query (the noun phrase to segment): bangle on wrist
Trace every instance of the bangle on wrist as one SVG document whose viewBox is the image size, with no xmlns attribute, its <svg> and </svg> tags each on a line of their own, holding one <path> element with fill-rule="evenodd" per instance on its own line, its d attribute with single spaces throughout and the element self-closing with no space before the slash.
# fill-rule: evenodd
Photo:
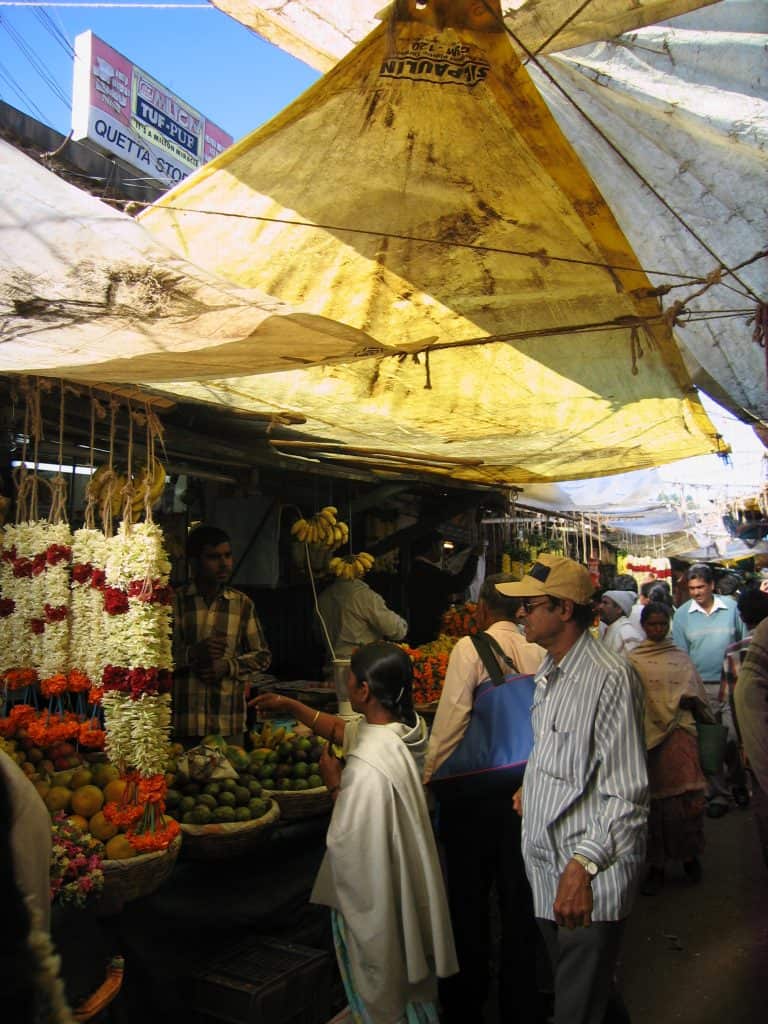
<svg viewBox="0 0 768 1024">
<path fill-rule="evenodd" d="M 316 710 L 314 717 L 310 725 L 310 729 L 314 730 L 314 728 L 319 718 L 320 714 L 320 710 Z"/>
</svg>

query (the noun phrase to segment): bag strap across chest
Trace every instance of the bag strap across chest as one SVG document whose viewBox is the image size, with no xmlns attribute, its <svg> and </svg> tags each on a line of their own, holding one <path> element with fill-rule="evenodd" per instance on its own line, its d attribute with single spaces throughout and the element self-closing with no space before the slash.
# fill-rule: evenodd
<svg viewBox="0 0 768 1024">
<path fill-rule="evenodd" d="M 510 671 L 518 672 L 517 667 L 512 659 L 506 655 L 496 639 L 486 632 L 470 636 L 478 655 L 481 659 L 490 679 L 494 686 L 499 686 L 504 682 L 506 674 Z"/>
</svg>

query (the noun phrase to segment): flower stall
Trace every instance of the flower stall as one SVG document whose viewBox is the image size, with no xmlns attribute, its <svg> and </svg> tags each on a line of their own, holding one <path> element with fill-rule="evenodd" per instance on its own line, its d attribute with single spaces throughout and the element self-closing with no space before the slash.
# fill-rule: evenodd
<svg viewBox="0 0 768 1024">
<path fill-rule="evenodd" d="M 118 403 L 112 404 L 109 464 L 90 479 L 84 525 L 73 531 L 66 516 L 66 483 L 60 468 L 53 481 L 37 474 L 38 445 L 42 435 L 41 381 L 23 386 L 26 403 L 24 449 L 17 474 L 16 522 L 4 526 L 0 559 L 0 741 L 32 781 L 54 817 L 69 816 L 69 825 L 54 822 L 59 850 L 64 829 L 76 826 L 102 847 L 108 888 L 111 864 L 158 852 L 173 859 L 178 849 L 179 823 L 164 815 L 170 745 L 170 695 L 172 678 L 170 566 L 159 527 L 152 521 L 153 487 L 159 478 L 154 451 L 160 428 L 151 410 L 128 407 L 128 471 L 121 478 L 113 467 Z M 133 430 L 146 427 L 146 467 L 132 474 Z M 60 452 L 63 445 L 66 385 L 60 385 Z M 92 424 L 104 407 L 92 397 Z"/>
</svg>

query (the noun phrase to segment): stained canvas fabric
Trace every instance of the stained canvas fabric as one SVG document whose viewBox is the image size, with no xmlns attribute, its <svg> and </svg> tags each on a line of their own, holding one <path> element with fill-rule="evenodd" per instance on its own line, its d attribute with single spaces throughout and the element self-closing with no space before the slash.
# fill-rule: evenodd
<svg viewBox="0 0 768 1024">
<path fill-rule="evenodd" d="M 665 308 L 698 290 L 685 282 L 736 268 L 687 304 L 689 312 L 679 320 L 675 335 L 693 382 L 744 420 L 768 418 L 765 352 L 752 336 L 757 303 L 768 291 L 768 260 L 748 261 L 766 248 L 766 150 L 768 146 L 768 91 L 764 72 L 768 9 L 763 0 L 681 0 L 594 0 L 579 4 L 564 0 L 517 0 L 504 6 L 504 23 L 516 52 L 524 55 L 536 86 L 602 192 L 643 265 L 662 272 L 649 275 L 655 286 L 677 285 L 663 300 Z M 329 0 L 216 0 L 216 5 L 275 44 L 321 70 L 328 70 L 375 26 L 380 4 L 375 0 L 352 0 L 342 5 Z M 428 8 L 438 14 L 447 4 L 430 0 Z"/>
<path fill-rule="evenodd" d="M 435 27 L 415 20 L 384 24 L 285 111 L 177 187 L 140 218 L 156 237 L 185 257 L 243 286 L 258 286 L 281 299 L 363 331 L 391 353 L 342 366 L 206 382 L 205 394 L 223 403 L 300 409 L 310 432 L 337 441 L 386 446 L 395 451 L 481 457 L 483 465 L 429 469 L 467 482 L 510 483 L 591 477 L 655 465 L 715 449 L 717 443 L 644 271 L 598 190 L 555 123 L 504 32 Z M 199 386 L 174 381 L 163 385 L 178 395 L 201 396 Z"/>
<path fill-rule="evenodd" d="M 139 383 L 180 378 L 202 381 L 226 368 L 231 374 L 260 372 L 330 358 L 355 358 L 355 352 L 370 351 L 371 340 L 352 328 L 298 310 L 256 289 L 239 287 L 189 264 L 154 239 L 130 217 L 73 186 L 0 139 L 0 305 L 4 311 L 0 335 L 0 371 L 64 376 L 82 381 Z"/>
</svg>

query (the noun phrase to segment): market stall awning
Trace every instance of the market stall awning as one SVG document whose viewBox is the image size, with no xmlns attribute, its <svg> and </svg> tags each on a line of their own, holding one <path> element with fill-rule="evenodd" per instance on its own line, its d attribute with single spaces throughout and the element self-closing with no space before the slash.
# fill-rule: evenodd
<svg viewBox="0 0 768 1024">
<path fill-rule="evenodd" d="M 512 47 L 530 56 L 527 66 L 558 123 L 602 192 L 643 266 L 660 270 L 648 275 L 655 286 L 676 286 L 661 299 L 667 309 L 685 298 L 686 312 L 677 319 L 676 338 L 694 382 L 742 418 L 768 421 L 768 392 L 763 350 L 753 339 L 751 318 L 768 291 L 768 260 L 750 261 L 766 248 L 765 154 L 768 147 L 768 96 L 764 71 L 768 26 L 768 8 L 763 0 L 589 0 L 516 0 L 502 5 Z M 216 6 L 282 48 L 324 71 L 345 55 L 387 14 L 378 0 L 216 0 Z M 723 279 L 692 300 L 698 282 L 720 274 Z M 428 5 L 438 15 L 447 5 L 437 1 Z"/>
<path fill-rule="evenodd" d="M 486 31 L 448 28 L 440 32 L 417 19 L 380 27 L 324 78 L 266 126 L 241 141 L 160 200 L 140 218 L 158 239 L 212 272 L 364 331 L 392 354 L 341 366 L 206 383 L 206 392 L 231 405 L 273 402 L 307 416 L 307 430 L 326 439 L 388 448 L 412 456 L 420 452 L 483 458 L 484 466 L 443 469 L 456 479 L 495 483 L 599 476 L 716 450 L 717 439 L 701 408 L 647 276 L 599 192 L 559 129 L 503 33 L 491 19 Z M 194 398 L 200 391 L 192 384 L 172 383 L 168 389 Z"/>
<path fill-rule="evenodd" d="M 768 6 L 748 0 L 729 0 L 661 26 L 644 28 L 614 41 L 548 57 L 532 68 L 532 77 L 559 124 L 595 180 L 644 266 L 659 269 L 648 274 L 655 286 L 672 287 L 662 299 L 666 310 L 678 302 L 685 309 L 676 322 L 675 335 L 694 382 L 737 414 L 768 420 L 765 352 L 753 336 L 758 303 L 768 296 L 768 219 L 766 215 L 766 152 L 768 148 L 768 93 L 765 82 L 765 55 L 768 42 Z"/>
<path fill-rule="evenodd" d="M 374 347 L 371 339 L 355 328 L 291 306 L 260 291 L 221 280 L 173 254 L 132 219 L 68 183 L 0 139 L 0 372 L 46 373 L 86 381 L 140 383 L 180 378 L 201 381 L 220 374 L 223 366 L 231 374 L 260 372 L 336 359 L 350 360 Z"/>
</svg>

